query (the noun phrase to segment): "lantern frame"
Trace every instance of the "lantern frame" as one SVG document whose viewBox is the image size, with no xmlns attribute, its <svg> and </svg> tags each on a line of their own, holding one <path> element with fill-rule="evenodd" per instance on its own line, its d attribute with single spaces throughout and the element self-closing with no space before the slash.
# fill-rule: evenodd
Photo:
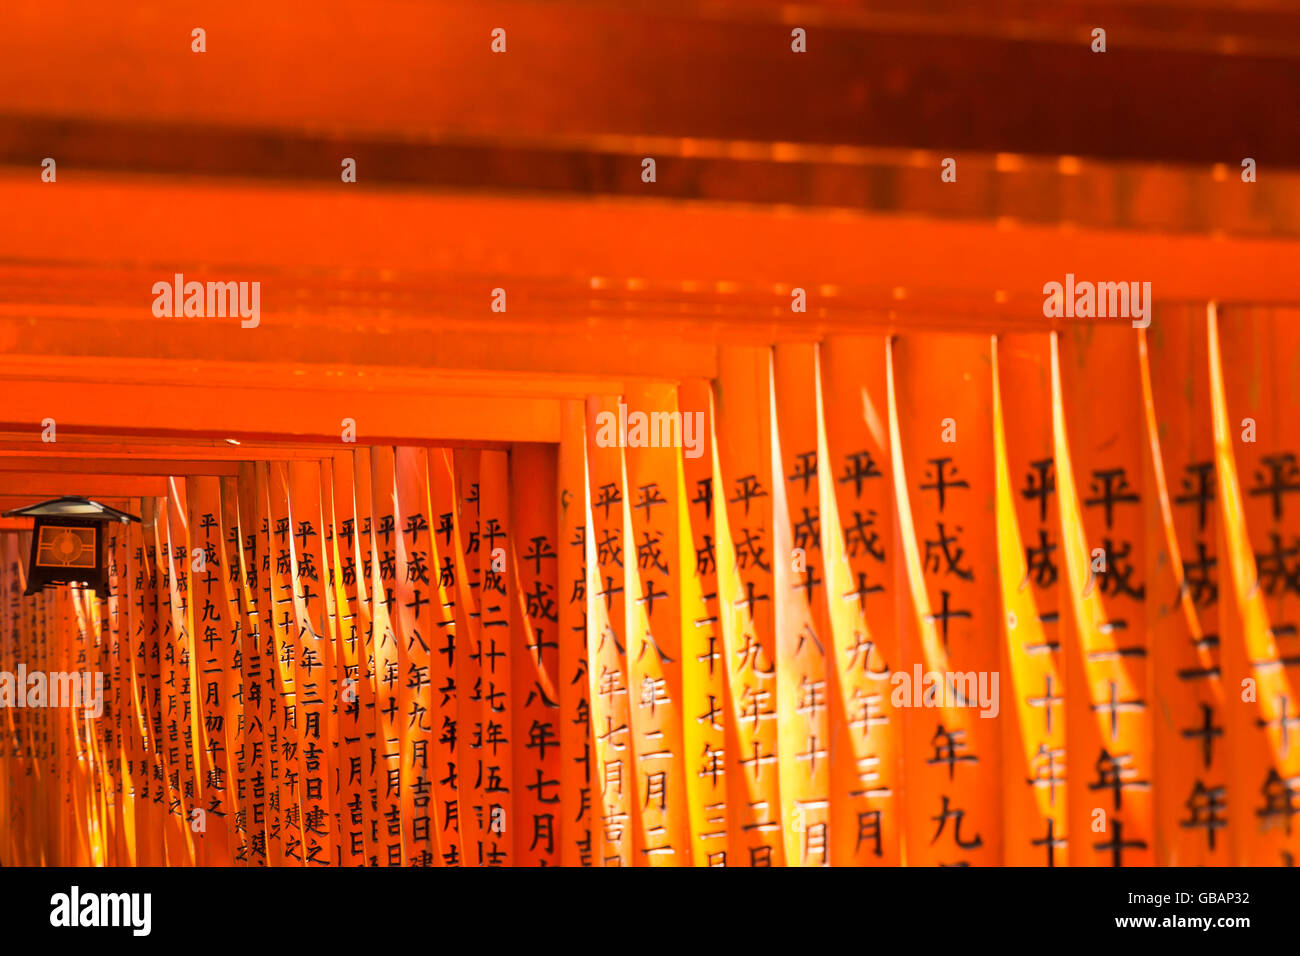
<svg viewBox="0 0 1300 956">
<path fill-rule="evenodd" d="M 34 519 L 29 557 L 25 596 L 36 594 L 46 589 L 66 585 L 75 588 L 92 590 L 101 598 L 108 597 L 108 580 L 106 556 L 106 526 L 111 522 L 141 522 L 138 517 L 84 497 L 66 496 L 5 512 L 3 517 L 30 517 Z M 81 549 L 90 549 L 92 563 L 86 564 Z M 91 532 L 92 540 L 86 541 L 84 531 Z"/>
</svg>

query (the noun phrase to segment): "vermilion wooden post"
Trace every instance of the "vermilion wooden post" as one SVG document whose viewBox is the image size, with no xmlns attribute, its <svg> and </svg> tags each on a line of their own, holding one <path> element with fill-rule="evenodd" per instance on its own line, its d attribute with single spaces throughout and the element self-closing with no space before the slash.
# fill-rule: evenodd
<svg viewBox="0 0 1300 956">
<path fill-rule="evenodd" d="M 480 456 L 478 451 L 457 449 L 453 452 L 452 466 L 456 505 L 454 518 L 457 573 L 459 595 L 456 603 L 457 631 L 463 651 L 459 658 L 457 686 L 463 689 L 458 696 L 460 755 L 459 773 L 461 785 L 458 807 L 466 865 L 484 866 L 486 826 L 484 792 L 482 689 L 481 591 L 480 542 L 481 521 Z"/>
<path fill-rule="evenodd" d="M 0 716 L 0 733 L 4 734 L 0 747 L 0 840 L 0 858 L 12 865 L 21 865 L 26 855 L 22 844 L 24 833 L 31 830 L 30 805 L 25 803 L 20 774 L 25 746 L 17 717 L 20 708 L 8 706 Z M 0 610 L 0 653 L 5 661 L 18 661 L 22 659 L 19 641 L 21 630 L 18 535 L 14 533 L 0 534 Z"/>
<path fill-rule="evenodd" d="M 106 775 L 105 743 L 101 739 L 100 726 L 107 723 L 102 713 L 98 719 L 83 708 L 74 708 L 71 714 L 76 729 L 79 752 L 79 781 L 87 814 L 87 834 L 86 859 L 89 865 L 104 865 L 112 835 L 110 795 L 112 791 L 112 779 Z M 99 654 L 104 644 L 104 622 L 100 614 L 102 600 L 92 593 L 75 593 L 74 620 L 77 627 L 74 670 L 83 674 L 106 673 Z M 81 687 L 82 702 L 93 702 L 95 692 L 92 678 L 90 685 Z"/>
<path fill-rule="evenodd" d="M 401 667 L 399 638 L 397 632 L 395 593 L 395 536 L 397 527 L 395 496 L 394 449 L 388 446 L 373 448 L 370 458 L 372 511 L 369 536 L 372 567 L 371 591 L 374 620 L 374 641 L 376 696 L 376 736 L 374 744 L 377 761 L 376 785 L 379 811 L 377 849 L 379 866 L 400 866 L 406 862 L 401 811 L 401 727 L 400 704 Z"/>
<path fill-rule="evenodd" d="M 267 663 L 274 676 L 265 714 L 268 809 L 267 832 L 271 865 L 302 866 L 299 794 L 297 786 L 298 737 L 289 715 L 297 691 L 294 681 L 292 645 L 292 597 L 289 580 L 291 569 L 288 554 L 288 513 L 283 465 L 271 463 L 258 468 L 259 497 L 263 502 L 258 522 L 263 546 L 264 606 L 262 610 L 267 636 Z"/>
<path fill-rule="evenodd" d="M 361 616 L 358 684 L 357 689 L 361 736 L 361 805 L 359 809 L 366 865 L 380 866 L 383 841 L 383 820 L 379 810 L 379 795 L 385 783 L 385 768 L 380 764 L 379 659 L 378 649 L 381 635 L 381 607 L 376 604 L 376 581 L 378 573 L 373 547 L 375 514 L 372 493 L 372 454 L 369 448 L 359 448 L 352 454 L 354 523 L 353 528 L 356 600 Z"/>
<path fill-rule="evenodd" d="M 160 745 L 162 719 L 160 709 L 160 627 L 158 618 L 157 573 L 152 557 L 156 499 L 146 498 L 139 501 L 142 524 L 127 527 L 133 580 L 136 584 L 134 609 L 137 615 L 133 642 L 133 686 L 136 702 L 136 717 L 140 731 L 140 763 L 136 766 L 139 781 L 136 826 L 139 861 L 144 866 L 165 866 L 164 834 L 166 807 L 164 792 L 166 786 Z"/>
<path fill-rule="evenodd" d="M 432 666 L 435 601 L 439 605 L 435 574 L 428 507 L 428 459 L 424 448 L 398 447 L 395 456 L 394 598 L 399 667 L 398 715 L 400 730 L 401 770 L 401 800 L 405 857 L 411 865 L 433 866 L 442 852 L 437 825 L 438 808 L 434 799 L 436 772 L 431 745 L 434 732 Z"/>
<path fill-rule="evenodd" d="M 470 653 L 460 638 L 457 610 L 463 562 L 458 563 L 459 543 L 454 517 L 456 502 L 450 454 L 446 449 L 428 449 L 428 501 L 426 509 L 430 525 L 429 573 L 433 631 L 427 638 L 431 642 L 432 736 L 433 773 L 440 865 L 464 865 L 463 819 L 460 814 L 460 788 L 463 782 L 458 702 L 462 694 L 469 694 L 471 689 L 458 686 L 458 672 L 461 656 Z"/>
<path fill-rule="evenodd" d="M 785 864 L 784 824 L 795 816 L 794 794 L 781 791 L 778 763 L 777 664 L 772 562 L 786 557 L 773 553 L 771 533 L 773 526 L 771 422 L 771 350 L 738 346 L 721 349 L 714 393 L 719 468 L 714 480 L 717 506 L 719 601 L 728 674 L 730 717 L 725 765 L 728 782 L 728 815 L 731 826 L 731 866 L 779 866 Z"/>
<path fill-rule="evenodd" d="M 646 416 L 639 442 L 631 419 L 624 457 L 627 481 L 625 494 L 631 534 L 624 547 L 628 593 L 627 659 L 630 724 L 637 771 L 633 793 L 640 810 L 642 849 L 638 862 L 654 866 L 690 866 L 694 850 L 690 840 L 682 730 L 685 715 L 682 708 L 683 590 L 682 539 L 688 535 L 681 444 L 686 433 L 672 424 L 680 415 L 676 388 L 670 385 L 630 386 L 624 397 L 629 412 Z"/>
<path fill-rule="evenodd" d="M 512 662 L 517 649 L 514 645 L 514 608 L 509 554 L 514 543 L 509 506 L 509 465 L 506 451 L 484 451 L 480 456 L 479 495 L 480 499 L 479 562 L 481 573 L 479 594 L 482 714 L 483 728 L 482 738 L 485 866 L 510 866 L 514 861 L 513 832 L 521 823 L 514 801 L 517 781 L 514 772 L 513 712 L 517 704 L 512 684 Z"/>
<path fill-rule="evenodd" d="M 225 534 L 220 481 L 214 477 L 190 477 L 185 480 L 188 523 L 193 549 L 185 562 L 194 627 L 190 651 L 199 681 L 190 688 L 190 707 L 197 710 L 199 735 L 195 742 L 196 770 L 202 784 L 197 808 L 203 810 L 205 829 L 195 832 L 196 839 L 204 848 L 204 861 L 211 865 L 232 866 L 235 816 L 234 781 L 230 757 L 235 748 L 233 737 L 237 726 L 228 720 L 228 703 L 238 679 L 234 671 L 232 616 L 236 614 L 227 598 L 224 548 Z"/>
<path fill-rule="evenodd" d="M 828 651 L 831 694 L 831 865 L 897 865 L 900 860 L 902 789 L 900 739 L 902 714 L 893 702 L 890 678 L 900 661 L 896 626 L 897 590 L 893 479 L 889 434 L 885 336 L 835 337 L 819 348 L 821 418 L 824 428 L 820 475 L 824 505 L 821 518 L 833 655 Z"/>
<path fill-rule="evenodd" d="M 774 348 L 772 408 L 774 413 L 772 566 L 775 610 L 779 773 L 784 808 L 789 803 L 789 814 L 782 821 L 786 860 L 792 865 L 818 866 L 830 863 L 831 736 L 827 670 L 835 664 L 825 597 L 829 572 L 821 535 L 822 507 L 820 473 L 826 466 L 821 453 L 816 374 L 816 347 L 810 344 L 779 344 Z"/>
<path fill-rule="evenodd" d="M 1205 310 L 1194 306 L 1164 309 L 1159 324 L 1138 334 L 1144 391 L 1145 432 L 1151 451 L 1151 498 L 1147 510 L 1147 617 L 1150 622 L 1157 718 L 1154 722 L 1155 790 L 1155 861 L 1160 865 L 1228 865 L 1238 835 L 1229 829 L 1228 804 L 1246 797 L 1228 789 L 1228 742 L 1224 737 L 1227 707 L 1222 667 L 1222 639 L 1219 627 L 1219 598 L 1231 574 L 1219 555 L 1219 516 Z"/>
<path fill-rule="evenodd" d="M 223 602 L 221 612 L 228 622 L 229 644 L 223 654 L 228 663 L 222 713 L 226 730 L 228 751 L 225 755 L 227 802 L 231 815 L 228 821 L 232 862 L 238 866 L 250 866 L 254 861 L 252 810 L 250 797 L 252 779 L 250 737 L 257 706 L 249 702 L 253 678 L 261 679 L 261 667 L 255 651 L 258 643 L 251 632 L 241 517 L 240 479 L 236 476 L 223 476 L 218 479 L 220 512 L 221 538 L 217 548 L 221 563 L 216 573 L 221 577 Z"/>
<path fill-rule="evenodd" d="M 335 522 L 333 510 L 333 464 L 331 458 L 324 456 L 314 464 L 318 480 L 315 495 L 319 516 L 318 537 L 314 543 L 313 560 L 317 566 L 317 578 L 320 598 L 324 647 L 323 657 L 324 669 L 320 677 L 324 700 L 324 733 L 327 758 L 326 777 L 323 782 L 330 804 L 328 827 L 331 833 L 331 854 L 328 865 L 337 865 L 341 859 L 342 821 L 339 787 L 339 777 L 341 772 L 340 723 L 343 685 L 338 679 L 342 639 L 342 616 L 347 610 L 346 600 L 340 601 L 340 590 L 335 581 L 340 577 L 335 556 Z"/>
<path fill-rule="evenodd" d="M 1295 312 L 1244 308 L 1219 310 L 1211 305 L 1207 320 L 1207 349 L 1221 524 L 1219 551 L 1228 566 L 1221 578 L 1219 621 L 1224 681 L 1230 796 L 1227 811 L 1234 840 L 1231 859 L 1238 865 L 1293 865 L 1300 850 L 1300 828 L 1294 826 L 1295 793 L 1300 784 L 1300 750 L 1296 738 L 1296 667 L 1300 665 L 1300 641 L 1297 637 L 1296 541 L 1300 507 L 1296 504 L 1295 377 L 1291 362 L 1300 343 L 1300 330 Z"/>
<path fill-rule="evenodd" d="M 110 535 L 112 569 L 114 586 L 108 603 L 112 640 L 108 663 L 112 673 L 113 730 L 115 738 L 112 754 L 112 771 L 118 792 L 115 813 L 115 839 L 112 857 L 118 865 L 136 866 L 134 814 L 132 783 L 135 725 L 131 673 L 130 635 L 132 626 L 130 602 L 131 584 L 129 577 L 128 528 L 122 525 Z M 0 544 L 0 563 L 4 560 Z"/>
<path fill-rule="evenodd" d="M 554 447 L 530 444 L 513 446 L 509 458 L 509 526 L 513 532 L 507 550 L 508 596 L 512 609 L 511 676 L 514 711 L 510 733 L 515 763 L 513 839 L 515 865 L 550 866 L 560 863 L 566 812 L 561 801 L 561 712 L 559 664 L 558 563 L 556 514 L 550 506 L 556 501 L 557 455 Z"/>
<path fill-rule="evenodd" d="M 586 456 L 584 443 L 585 409 L 583 401 L 569 400 L 562 407 L 561 439 L 558 451 L 558 552 L 559 716 L 561 752 L 561 806 L 564 814 L 560 832 L 562 847 L 560 861 L 564 866 L 591 866 L 593 861 L 593 838 L 597 832 L 593 820 L 593 778 L 595 756 L 587 647 L 588 612 Z"/>
<path fill-rule="evenodd" d="M 718 536 L 715 523 L 716 509 L 723 506 L 717 492 L 712 394 L 708 383 L 695 378 L 681 384 L 678 394 L 684 428 L 690 415 L 697 424 L 698 455 L 683 451 L 683 474 L 686 508 L 679 546 L 682 596 L 681 607 L 682 742 L 693 864 L 699 867 L 726 864 L 731 826 L 727 784 L 727 729 L 735 719 L 729 706 L 730 682 L 721 625 L 718 577 Z"/>
<path fill-rule="evenodd" d="M 1064 662 L 1060 642 L 1060 583 L 1064 570 L 1057 502 L 1049 338 L 1048 334 L 998 336 L 994 344 L 994 446 L 997 474 L 997 529 L 1004 632 L 1003 710 L 1005 862 L 1020 866 L 1064 866 L 1069 862 L 1067 780 L 1071 765 L 1066 747 Z"/>
<path fill-rule="evenodd" d="M 159 616 L 161 657 L 160 724 L 156 729 L 159 733 L 159 748 L 163 756 L 166 845 L 168 865 L 185 866 L 195 864 L 195 849 L 190 822 L 191 793 L 197 793 L 193 771 L 193 737 L 188 733 L 187 688 L 190 675 L 188 663 L 190 633 L 188 595 L 183 593 L 178 573 L 187 573 L 188 538 L 180 517 L 182 503 L 177 500 L 180 490 L 170 481 L 168 497 L 155 499 L 154 550 L 152 557 L 158 576 Z"/>
<path fill-rule="evenodd" d="M 335 658 L 335 679 L 337 683 L 339 856 L 341 865 L 361 866 L 367 863 L 368 828 L 365 809 L 369 802 L 369 749 L 374 733 L 373 685 L 369 649 L 369 605 L 366 590 L 365 562 L 358 554 L 361 523 L 357 519 L 353 454 L 349 452 L 336 453 L 330 462 L 332 501 L 331 565 L 339 627 L 339 640 Z"/>
<path fill-rule="evenodd" d="M 272 838 L 269 823 L 271 809 L 268 796 L 273 786 L 268 761 L 270 708 L 275 684 L 274 639 L 266 610 L 269 596 L 262 588 L 269 588 L 269 568 L 263 567 L 267 554 L 267 540 L 261 529 L 261 520 L 265 514 L 265 495 L 259 467 L 250 462 L 240 465 L 237 481 L 239 544 L 245 639 L 242 644 L 244 708 L 246 727 L 247 819 L 250 865 L 265 866 L 271 863 Z"/>
<path fill-rule="evenodd" d="M 995 864 L 1002 859 L 1001 740 L 997 724 L 1005 698 L 1001 684 L 1001 629 L 997 572 L 989 342 L 985 336 L 914 336 L 895 338 L 891 344 L 890 418 L 894 481 L 901 542 L 899 587 L 908 595 L 908 611 L 902 614 L 900 672 L 892 691 L 896 705 L 903 706 L 904 781 L 915 797 L 905 801 L 904 853 L 908 865 Z M 998 694 L 993 693 L 994 674 L 998 675 Z"/>
<path fill-rule="evenodd" d="M 596 862 L 603 866 L 632 866 L 638 861 L 641 845 L 640 807 L 635 797 L 639 770 L 632 738 L 627 652 L 627 603 L 628 545 L 622 441 L 610 442 L 608 427 L 602 435 L 600 426 L 619 416 L 619 400 L 605 397 L 588 398 L 585 419 L 588 471 L 588 609 L 587 652 L 591 714 L 596 760 L 593 770 L 593 798 L 599 810 L 593 812 L 593 828 L 598 824 Z"/>
<path fill-rule="evenodd" d="M 1149 584 L 1144 580 L 1146 540 L 1144 458 L 1149 452 L 1142 442 L 1142 400 L 1137 345 L 1131 329 L 1120 326 L 1087 326 L 1054 336 L 1053 380 L 1057 483 L 1064 563 L 1061 644 L 1065 654 L 1067 750 L 1071 757 L 1068 791 L 1071 866 L 1150 865 L 1154 860 L 1152 723 L 1152 673 L 1145 607 Z"/>
<path fill-rule="evenodd" d="M 335 862 L 335 819 L 332 808 L 335 756 L 333 741 L 329 734 L 334 650 L 327 606 L 327 566 L 324 555 L 320 466 L 317 462 L 295 461 L 287 465 L 289 504 L 289 555 L 292 578 L 293 639 L 292 643 L 295 665 L 295 697 L 300 773 L 298 783 L 303 816 L 301 822 L 304 865 L 321 866 Z"/>
</svg>

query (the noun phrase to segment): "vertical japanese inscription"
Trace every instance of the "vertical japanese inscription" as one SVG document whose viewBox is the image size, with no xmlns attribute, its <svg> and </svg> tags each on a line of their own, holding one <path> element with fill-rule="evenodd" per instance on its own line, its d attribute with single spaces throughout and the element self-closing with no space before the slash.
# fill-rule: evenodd
<svg viewBox="0 0 1300 956">
<path fill-rule="evenodd" d="M 689 537 L 684 531 L 679 549 L 683 561 L 681 618 L 682 732 L 693 863 L 698 866 L 726 866 L 730 835 L 727 781 L 727 728 L 731 719 L 727 665 L 719 611 L 717 534 L 715 528 L 715 471 L 712 445 L 713 419 L 709 384 L 699 379 L 684 382 L 679 391 L 682 416 L 699 414 L 705 443 L 704 454 L 683 459 Z"/>
<path fill-rule="evenodd" d="M 720 497 L 726 508 L 717 508 L 719 600 L 728 673 L 730 717 L 726 758 L 729 819 L 732 823 L 730 865 L 779 866 L 786 863 L 778 763 L 777 693 L 775 623 L 772 540 L 771 355 L 767 348 L 735 347 L 721 350 L 715 392 L 719 464 L 715 500 Z"/>
<path fill-rule="evenodd" d="M 776 594 L 777 711 L 780 716 L 778 740 L 786 860 L 791 864 L 825 866 L 830 864 L 830 743 L 828 667 L 834 667 L 825 590 L 827 567 L 822 541 L 820 428 L 817 411 L 816 351 L 813 345 L 782 344 L 775 346 L 772 388 L 774 466 L 774 549 L 773 582 Z"/>
<path fill-rule="evenodd" d="M 430 746 L 434 731 L 432 701 L 433 606 L 438 601 L 431 573 L 432 540 L 428 515 L 428 464 L 425 449 L 398 447 L 395 454 L 395 558 L 396 615 L 399 664 L 399 704 L 404 852 L 409 866 L 434 866 L 439 850 L 438 832 L 434 824 L 437 809 L 434 803 L 434 764 Z"/>
<path fill-rule="evenodd" d="M 572 400 L 563 403 L 558 465 L 558 525 L 559 529 L 558 584 L 559 683 L 561 754 L 561 811 L 565 814 L 560 830 L 562 844 L 561 861 L 564 866 L 591 866 L 593 850 L 593 746 L 589 668 L 587 651 L 588 593 L 587 544 L 587 469 L 584 439 L 585 409 L 582 401 Z"/>
<path fill-rule="evenodd" d="M 639 848 L 639 807 L 635 799 L 637 774 L 636 753 L 631 741 L 629 688 L 626 643 L 626 530 L 622 449 L 603 446 L 595 440 L 597 416 L 603 411 L 616 412 L 616 399 L 588 398 L 586 410 L 586 444 L 588 459 L 588 542 L 589 568 L 588 669 L 596 764 L 595 785 L 598 797 L 600 823 L 597 859 L 602 866 L 634 866 Z"/>
<path fill-rule="evenodd" d="M 396 485 L 393 448 L 380 446 L 371 452 L 371 496 L 373 511 L 371 518 L 372 581 L 376 694 L 376 737 L 379 820 L 378 865 L 399 866 L 406 864 L 402 817 L 401 724 L 400 708 L 401 662 L 396 620 Z"/>
<path fill-rule="evenodd" d="M 1061 639 L 1066 658 L 1067 708 L 1067 745 L 1073 767 L 1068 784 L 1071 865 L 1149 865 L 1153 858 L 1151 669 L 1149 665 L 1144 583 L 1146 528 L 1142 503 L 1145 468 L 1140 418 L 1121 410 L 1142 408 L 1137 343 L 1130 329 L 1086 326 L 1053 336 L 1053 378 L 1057 484 L 1062 526 L 1062 551 L 1068 572 Z M 1095 385 L 1104 376 L 1108 386 L 1103 390 Z"/>
<path fill-rule="evenodd" d="M 893 463 L 904 556 L 904 577 L 913 606 L 903 633 L 901 673 L 894 676 L 893 700 L 904 710 L 905 778 L 921 797 L 907 801 L 905 836 L 909 862 L 933 865 L 990 865 L 1002 857 L 1001 738 L 995 717 L 1000 713 L 1000 623 L 994 613 L 999 601 L 996 561 L 990 367 L 987 338 L 915 335 L 892 340 L 890 410 Z"/>
<path fill-rule="evenodd" d="M 640 811 L 641 835 L 640 859 L 652 865 L 689 865 L 691 855 L 682 742 L 682 557 L 681 548 L 685 507 L 680 448 L 663 441 L 656 447 L 629 447 L 626 454 L 632 541 L 626 552 L 636 558 L 629 570 L 628 663 L 631 727 L 637 767 L 635 794 Z M 674 386 L 641 386 L 630 388 L 624 398 L 630 409 L 641 409 L 670 423 L 661 433 L 674 434 L 671 422 L 680 416 Z"/>
<path fill-rule="evenodd" d="M 1300 329 L 1295 312 L 1246 308 L 1218 311 L 1211 305 L 1206 325 L 1220 513 L 1219 551 L 1231 573 L 1221 576 L 1219 615 L 1225 695 L 1225 717 L 1232 796 L 1227 812 L 1233 837 L 1232 862 L 1239 865 L 1294 865 L 1300 850 L 1300 714 L 1295 687 L 1300 675 L 1300 454 L 1297 450 L 1293 357 L 1300 346 Z"/>
<path fill-rule="evenodd" d="M 456 505 L 450 453 L 443 449 L 431 449 L 429 453 L 428 512 L 433 518 L 429 561 L 433 607 L 433 652 L 431 663 L 433 743 L 432 747 L 437 811 L 434 823 L 438 831 L 438 844 L 442 865 L 458 866 L 464 863 L 460 807 L 461 763 L 459 659 L 464 652 L 459 640 L 460 626 L 458 622 L 459 578 L 463 572 L 463 561 L 458 561 L 459 545 L 453 514 Z"/>
<path fill-rule="evenodd" d="M 517 783 L 514 803 L 517 820 L 513 833 L 516 865 L 554 866 L 560 862 L 564 810 L 561 800 L 561 723 L 563 719 L 559 683 L 559 625 L 556 533 L 556 512 L 548 506 L 556 500 L 556 449 L 535 445 L 516 445 L 510 451 L 510 527 L 515 531 L 508 553 L 512 584 L 513 619 L 512 674 L 514 700 L 515 778 Z"/>
<path fill-rule="evenodd" d="M 999 336 L 994 344 L 995 374 L 994 382 L 999 564 L 1005 620 L 1005 659 L 1013 703 L 1002 716 L 1004 749 L 1006 861 L 1023 866 L 1061 866 L 1068 863 L 1064 668 L 1059 637 L 1061 574 L 1059 516 L 1051 414 L 1050 339 L 1046 334 Z"/>
<path fill-rule="evenodd" d="M 887 416 L 886 338 L 833 338 L 818 350 L 826 467 L 820 476 L 827 508 L 822 517 L 834 663 L 827 668 L 831 684 L 831 865 L 898 865 L 901 857 L 901 710 L 894 705 L 891 676 L 900 659 L 896 617 L 894 498 Z"/>
<path fill-rule="evenodd" d="M 1159 711 L 1172 719 L 1154 721 L 1156 828 L 1156 863 L 1162 865 L 1228 864 L 1229 860 L 1228 805 L 1230 797 L 1219 609 L 1219 514 L 1204 309 L 1167 310 L 1167 320 L 1139 337 L 1152 469 L 1147 514 L 1149 548 L 1147 555 L 1148 609 L 1154 670 L 1154 693 Z"/>
<path fill-rule="evenodd" d="M 513 708 L 517 705 L 512 687 L 513 633 L 513 611 L 509 554 L 512 542 L 509 508 L 509 469 L 507 452 L 485 450 L 480 457 L 480 566 L 482 571 L 480 595 L 480 658 L 483 729 L 481 752 L 484 765 L 482 783 L 484 798 L 484 865 L 509 867 L 514 861 L 514 828 L 520 825 L 514 806 L 515 793 Z"/>
</svg>

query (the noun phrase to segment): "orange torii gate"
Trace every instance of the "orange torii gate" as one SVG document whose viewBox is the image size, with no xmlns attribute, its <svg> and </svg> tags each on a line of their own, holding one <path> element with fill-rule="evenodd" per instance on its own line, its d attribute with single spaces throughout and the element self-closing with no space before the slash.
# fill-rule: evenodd
<svg viewBox="0 0 1300 956">
<path fill-rule="evenodd" d="M 1274 310 L 1186 306 L 1159 312 L 1149 330 L 1096 322 L 986 336 L 965 328 L 725 347 L 715 377 L 628 386 L 562 402 L 553 442 L 277 446 L 271 441 L 213 448 L 140 439 L 139 456 L 43 458 L 28 451 L 0 459 L 6 501 L 30 501 L 86 481 L 144 521 L 109 533 L 109 597 L 64 588 L 24 597 L 31 534 L 10 518 L 0 532 L 0 863 L 7 865 L 978 865 L 1291 864 L 1300 841 L 1300 704 L 1297 700 L 1300 479 L 1291 364 L 1299 346 L 1294 315 Z M 102 699 L 82 707 L 52 706 L 55 674 L 103 674 Z"/>
</svg>

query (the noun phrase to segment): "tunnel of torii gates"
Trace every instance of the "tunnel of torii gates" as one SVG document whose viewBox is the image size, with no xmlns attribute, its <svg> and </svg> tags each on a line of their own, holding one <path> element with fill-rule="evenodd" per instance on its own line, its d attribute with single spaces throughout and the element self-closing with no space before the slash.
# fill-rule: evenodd
<svg viewBox="0 0 1300 956">
<path fill-rule="evenodd" d="M 64 433 L 42 443 L 40 426 L 9 433 L 0 481 L 6 505 L 56 493 L 86 494 L 143 518 L 109 531 L 109 597 L 64 587 L 24 598 L 30 532 L 10 518 L 1 537 L 5 669 L 104 673 L 103 709 L 6 706 L 0 713 L 0 856 L 10 864 L 465 865 L 985 865 L 1290 864 L 1300 844 L 1300 633 L 1299 322 L 1281 311 L 1207 306 L 1159 309 L 1149 330 L 1095 320 L 991 335 L 960 327 L 718 347 L 716 374 L 557 401 L 538 441 L 365 440 L 270 442 Z"/>
<path fill-rule="evenodd" d="M 0 53 L 0 513 L 78 494 L 142 518 L 113 528 L 108 598 L 62 588 L 25 598 L 31 519 L 0 518 L 0 864 L 994 865 L 1291 864 L 1300 840 L 1300 395 L 1300 127 L 1293 121 L 1300 15 L 1280 4 L 1175 3 L 1191 16 L 1114 0 L 1089 4 L 1112 35 L 1105 57 L 1090 52 L 1092 23 L 1055 4 L 808 2 L 808 55 L 790 52 L 790 4 L 367 0 L 206 4 L 207 52 L 191 52 L 192 11 L 160 0 L 137 0 L 135 17 L 89 0 L 8 0 Z M 1152 324 L 1044 317 L 1043 284 L 1072 273 L 1084 281 L 1150 281 Z M 178 274 L 195 281 L 260 281 L 260 322 L 152 314 L 150 288 Z M 17 705 L 17 674 L 102 673 L 103 709 Z M 510 53 L 491 54 L 488 37 L 504 24 Z M 1258 182 L 1238 175 L 1243 156 L 1258 159 Z M 356 159 L 357 182 L 339 181 L 342 157 Z"/>
</svg>

